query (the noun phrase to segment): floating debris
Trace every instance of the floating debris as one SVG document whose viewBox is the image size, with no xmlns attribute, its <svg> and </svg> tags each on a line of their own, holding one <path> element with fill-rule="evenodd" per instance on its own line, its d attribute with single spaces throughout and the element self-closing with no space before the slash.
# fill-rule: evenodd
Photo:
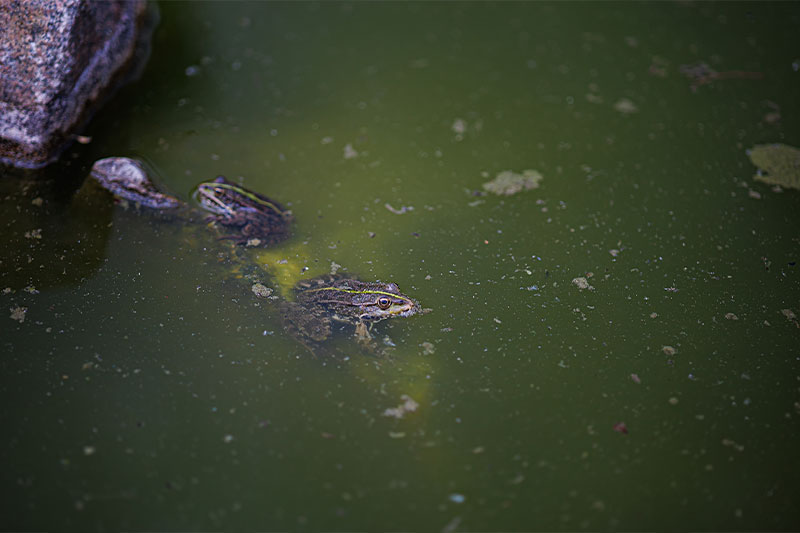
<svg viewBox="0 0 800 533">
<path fill-rule="evenodd" d="M 42 228 L 38 228 L 25 232 L 24 237 L 30 239 L 35 239 L 39 240 L 42 239 Z"/>
<path fill-rule="evenodd" d="M 420 347 L 422 347 L 422 354 L 425 355 L 431 355 L 435 353 L 435 346 L 431 343 L 426 341 L 420 344 Z"/>
<path fill-rule="evenodd" d="M 448 499 L 454 503 L 459 503 L 457 504 L 463 503 L 466 499 L 464 495 L 457 493 L 453 493 L 448 496 Z"/>
<path fill-rule="evenodd" d="M 415 207 L 411 206 L 402 206 L 399 209 L 395 208 L 388 203 L 385 203 L 384 207 L 391 212 L 399 215 L 407 213 L 405 212 L 413 211 Z"/>
<path fill-rule="evenodd" d="M 603 99 L 602 97 L 596 94 L 592 93 L 586 93 L 585 96 L 586 101 L 590 103 L 597 104 L 602 104 L 604 100 Z"/>
<path fill-rule="evenodd" d="M 441 531 L 441 533 L 452 533 L 456 531 L 460 525 L 462 518 L 459 516 L 455 516 L 451 521 L 447 523 Z"/>
<path fill-rule="evenodd" d="M 572 280 L 572 284 L 579 288 L 577 289 L 583 290 L 587 289 L 592 290 L 596 289 L 590 285 L 586 277 L 577 277 Z"/>
<path fill-rule="evenodd" d="M 779 123 L 781 119 L 781 114 L 778 112 L 769 112 L 764 115 L 763 120 L 768 124 L 773 125 Z"/>
<path fill-rule="evenodd" d="M 627 427 L 625 423 L 623 422 L 619 422 L 615 424 L 614 424 L 612 428 L 614 431 L 623 434 L 628 434 L 629 432 Z"/>
<path fill-rule="evenodd" d="M 388 408 L 383 412 L 383 416 L 393 417 L 399 419 L 403 418 L 406 412 L 415 412 L 420 405 L 409 396 L 404 393 L 401 397 L 403 403 L 394 408 Z"/>
<path fill-rule="evenodd" d="M 750 160 L 759 170 L 754 179 L 766 183 L 791 188 L 800 189 L 800 150 L 791 146 L 777 143 L 768 145 L 757 145 L 746 152 Z"/>
<path fill-rule="evenodd" d="M 392 347 L 396 347 L 396 343 L 392 340 L 390 336 L 386 335 L 382 338 L 382 342 L 385 346 Z"/>
<path fill-rule="evenodd" d="M 626 98 L 622 98 L 615 103 L 613 107 L 615 110 L 623 114 L 632 114 L 638 112 L 638 107 L 630 100 Z"/>
<path fill-rule="evenodd" d="M 723 438 L 721 444 L 722 442 L 722 445 L 727 447 L 731 447 L 737 451 L 740 452 L 744 451 L 744 446 L 740 444 L 737 443 L 731 439 L 725 438 Z"/>
<path fill-rule="evenodd" d="M 251 287 L 252 292 L 254 293 L 256 297 L 261 298 L 268 298 L 272 295 L 273 291 L 272 289 L 268 287 L 261 283 L 254 283 Z"/>
<path fill-rule="evenodd" d="M 483 189 L 494 194 L 508 196 L 516 194 L 524 190 L 537 189 L 543 177 L 537 170 L 527 169 L 520 174 L 515 173 L 511 171 L 501 171 L 494 179 L 483 184 Z"/>
<path fill-rule="evenodd" d="M 782 309 L 781 312 L 788 320 L 794 323 L 796 327 L 800 328 L 800 323 L 797 318 L 794 312 L 790 309 Z"/>
<path fill-rule="evenodd" d="M 699 86 L 712 83 L 714 81 L 729 79 L 760 79 L 764 77 L 763 72 L 747 71 L 738 71 L 738 70 L 719 72 L 713 69 L 706 63 L 701 62 L 693 65 L 681 65 L 678 70 L 691 81 L 691 89 L 694 93 Z"/>
<path fill-rule="evenodd" d="M 358 157 L 358 153 L 352 146 L 350 143 L 346 144 L 343 150 L 343 155 L 344 159 L 350 159 Z"/>
<path fill-rule="evenodd" d="M 636 373 L 632 373 L 631 375 L 630 373 L 630 377 L 633 382 L 637 384 L 641 384 L 641 380 L 637 374 Z"/>
<path fill-rule="evenodd" d="M 727 313 L 723 316 L 728 320 L 739 320 L 738 316 L 733 313 L 729 312 L 730 313 Z"/>
<path fill-rule="evenodd" d="M 663 78 L 667 78 L 667 69 L 669 65 L 667 61 L 663 58 L 658 56 L 652 56 L 651 63 L 648 69 L 649 74 L 658 77 Z"/>
<path fill-rule="evenodd" d="M 468 133 L 475 137 L 483 129 L 483 121 L 480 119 L 476 119 L 471 125 L 465 120 L 461 118 L 455 118 L 451 126 L 451 130 L 454 134 L 454 140 L 458 142 L 463 140 L 465 135 Z M 441 150 L 436 150 L 435 154 L 437 157 L 441 157 Z"/>
<path fill-rule="evenodd" d="M 27 307 L 20 307 L 16 307 L 10 308 L 10 318 L 19 322 L 19 323 L 23 323 L 28 309 Z"/>
<path fill-rule="evenodd" d="M 666 355 L 671 356 L 675 354 L 677 350 L 673 347 L 667 345 L 662 347 L 662 350 Z"/>
</svg>

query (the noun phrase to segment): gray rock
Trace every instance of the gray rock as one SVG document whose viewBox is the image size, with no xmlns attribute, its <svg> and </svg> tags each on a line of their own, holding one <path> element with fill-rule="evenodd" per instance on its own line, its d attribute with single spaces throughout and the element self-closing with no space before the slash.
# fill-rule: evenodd
<svg viewBox="0 0 800 533">
<path fill-rule="evenodd" d="M 37 168 L 54 161 L 75 137 L 75 132 L 102 103 L 105 97 L 128 76 L 149 39 L 153 22 L 146 0 L 123 1 L 57 0 L 0 0 L 0 161 L 20 167 Z"/>
</svg>

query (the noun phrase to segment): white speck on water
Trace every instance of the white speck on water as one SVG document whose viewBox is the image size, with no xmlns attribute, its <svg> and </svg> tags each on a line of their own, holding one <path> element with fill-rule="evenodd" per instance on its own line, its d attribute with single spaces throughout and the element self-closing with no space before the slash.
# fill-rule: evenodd
<svg viewBox="0 0 800 533">
<path fill-rule="evenodd" d="M 623 114 L 630 114 L 634 113 L 638 111 L 638 107 L 630 100 L 626 98 L 622 98 L 615 103 L 613 107 L 617 111 Z"/>
<path fill-rule="evenodd" d="M 358 152 L 353 148 L 351 144 L 347 143 L 349 144 L 346 144 L 343 150 L 343 155 L 344 159 L 350 159 L 354 158 L 358 156 Z"/>
<path fill-rule="evenodd" d="M 454 503 L 460 504 L 464 502 L 466 498 L 465 497 L 465 496 L 459 493 L 453 493 L 448 496 L 448 499 Z"/>
</svg>

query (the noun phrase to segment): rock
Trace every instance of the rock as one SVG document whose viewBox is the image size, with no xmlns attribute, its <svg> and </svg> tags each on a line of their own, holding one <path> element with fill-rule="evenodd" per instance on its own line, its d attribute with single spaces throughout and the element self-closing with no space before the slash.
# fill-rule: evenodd
<svg viewBox="0 0 800 533">
<path fill-rule="evenodd" d="M 127 79 L 146 58 L 155 15 L 145 0 L 113 0 L 98 2 L 87 0 L 0 0 L 0 161 L 17 167 L 38 168 L 53 162 L 75 137 L 76 130 L 86 122 L 111 91 Z"/>
</svg>

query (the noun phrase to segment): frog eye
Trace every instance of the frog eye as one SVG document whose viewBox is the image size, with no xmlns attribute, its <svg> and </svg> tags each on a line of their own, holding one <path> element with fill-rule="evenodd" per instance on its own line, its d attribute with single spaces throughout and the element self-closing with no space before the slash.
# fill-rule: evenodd
<svg viewBox="0 0 800 533">
<path fill-rule="evenodd" d="M 385 310 L 389 308 L 391 304 L 391 300 L 389 298 L 385 296 L 380 296 L 377 301 L 377 305 L 381 308 L 379 309 Z"/>
</svg>

